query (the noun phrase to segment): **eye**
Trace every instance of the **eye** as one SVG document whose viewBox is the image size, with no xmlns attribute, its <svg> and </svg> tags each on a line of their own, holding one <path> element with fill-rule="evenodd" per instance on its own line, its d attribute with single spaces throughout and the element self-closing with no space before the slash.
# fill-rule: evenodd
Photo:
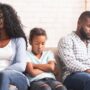
<svg viewBox="0 0 90 90">
<path fill-rule="evenodd" d="M 45 42 L 43 42 L 42 45 L 45 45 Z"/>
<path fill-rule="evenodd" d="M 90 28 L 90 25 L 87 25 L 88 28 Z"/>
</svg>

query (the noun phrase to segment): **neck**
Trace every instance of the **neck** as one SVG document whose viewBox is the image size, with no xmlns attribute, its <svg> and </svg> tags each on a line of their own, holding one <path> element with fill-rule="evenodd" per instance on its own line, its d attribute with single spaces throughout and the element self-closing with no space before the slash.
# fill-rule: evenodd
<svg viewBox="0 0 90 90">
<path fill-rule="evenodd" d="M 86 41 L 88 40 L 84 38 L 79 31 L 78 29 L 76 32 L 76 33 L 80 38 L 82 41 Z"/>
<path fill-rule="evenodd" d="M 80 38 L 86 45 L 88 44 L 87 39 L 84 38 L 79 31 L 78 29 L 76 32 L 76 33 Z"/>
<path fill-rule="evenodd" d="M 32 52 L 37 58 L 40 58 L 42 54 L 42 53 L 35 54 L 37 53 L 33 52 L 33 49 Z"/>
<path fill-rule="evenodd" d="M 0 40 L 4 40 L 9 38 L 5 32 L 5 30 L 0 30 Z"/>
</svg>

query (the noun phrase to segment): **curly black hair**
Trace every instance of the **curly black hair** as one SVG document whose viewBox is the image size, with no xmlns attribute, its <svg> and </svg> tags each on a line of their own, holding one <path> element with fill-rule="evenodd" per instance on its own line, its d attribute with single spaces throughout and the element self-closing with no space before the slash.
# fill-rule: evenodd
<svg viewBox="0 0 90 90">
<path fill-rule="evenodd" d="M 4 18 L 4 27 L 8 36 L 10 37 L 8 38 L 16 38 L 23 37 L 24 38 L 26 42 L 26 47 L 27 45 L 27 40 L 24 32 L 22 28 L 23 25 L 21 23 L 18 16 L 17 17 L 17 13 L 12 6 L 8 5 L 9 4 L 0 3 L 0 10 L 2 11 Z"/>
</svg>

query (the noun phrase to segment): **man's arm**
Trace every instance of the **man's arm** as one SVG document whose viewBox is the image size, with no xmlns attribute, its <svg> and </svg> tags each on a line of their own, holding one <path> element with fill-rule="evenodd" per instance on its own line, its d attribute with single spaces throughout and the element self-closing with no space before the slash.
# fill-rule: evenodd
<svg viewBox="0 0 90 90">
<path fill-rule="evenodd" d="M 59 55 L 61 59 L 62 59 L 68 70 L 73 71 L 71 72 L 82 71 L 87 71 L 85 70 L 90 69 L 87 65 L 85 65 L 81 62 L 78 60 L 77 61 L 73 51 L 73 44 L 72 40 L 65 38 L 63 39 L 61 39 L 58 45 Z"/>
</svg>

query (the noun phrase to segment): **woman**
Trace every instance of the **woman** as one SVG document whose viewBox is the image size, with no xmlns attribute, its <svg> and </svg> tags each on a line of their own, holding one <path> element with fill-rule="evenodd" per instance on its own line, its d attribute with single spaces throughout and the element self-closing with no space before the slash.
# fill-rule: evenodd
<svg viewBox="0 0 90 90">
<path fill-rule="evenodd" d="M 26 64 L 26 47 L 27 43 L 25 35 L 22 29 L 21 24 L 18 18 L 17 14 L 13 8 L 9 5 L 0 3 L 0 90 L 9 90 L 9 84 L 11 84 L 15 85 L 18 89 L 19 90 L 27 90 L 27 82 L 25 77 L 23 73 L 21 72 L 24 72 Z"/>
<path fill-rule="evenodd" d="M 44 30 L 41 28 L 33 28 L 30 33 L 29 40 L 30 44 L 32 48 L 32 49 L 29 53 L 28 51 L 29 60 L 26 68 L 26 72 L 28 73 L 27 77 L 28 76 L 30 83 L 30 90 L 66 90 L 66 88 L 60 83 L 62 82 L 57 81 L 55 77 L 55 76 L 57 73 L 56 61 L 55 61 L 53 53 L 50 51 L 46 51 L 44 50 L 45 46 L 45 44 L 47 37 L 45 30 Z"/>
</svg>

